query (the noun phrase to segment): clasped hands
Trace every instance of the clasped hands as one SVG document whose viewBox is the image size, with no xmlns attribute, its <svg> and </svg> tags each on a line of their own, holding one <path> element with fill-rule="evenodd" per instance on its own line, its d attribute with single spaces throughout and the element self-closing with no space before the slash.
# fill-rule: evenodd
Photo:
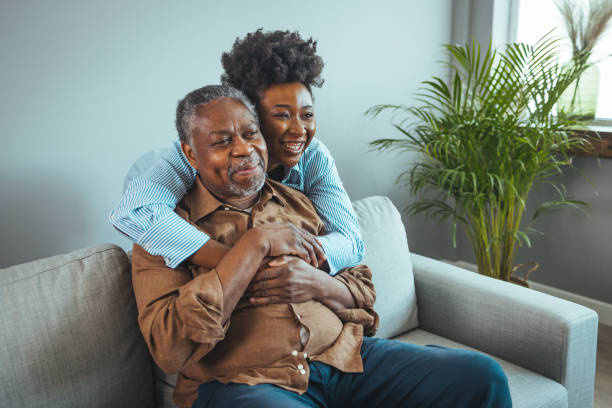
<svg viewBox="0 0 612 408">
<path fill-rule="evenodd" d="M 329 279 L 329 275 L 318 268 L 326 259 L 320 242 L 315 236 L 289 223 L 272 223 L 259 227 L 263 233 L 270 237 L 268 241 L 270 245 L 268 255 L 263 261 L 258 271 L 245 291 L 244 296 L 252 305 L 262 305 L 274 303 L 300 303 L 320 298 L 325 291 L 325 280 Z"/>
</svg>

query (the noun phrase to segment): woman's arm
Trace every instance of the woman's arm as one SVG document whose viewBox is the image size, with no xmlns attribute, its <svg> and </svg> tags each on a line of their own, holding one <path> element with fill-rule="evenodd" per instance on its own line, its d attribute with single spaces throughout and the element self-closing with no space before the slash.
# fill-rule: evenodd
<svg viewBox="0 0 612 408">
<path fill-rule="evenodd" d="M 308 150 L 303 156 L 303 192 L 312 202 L 325 226 L 327 234 L 319 237 L 327 258 L 332 276 L 341 269 L 359 264 L 363 258 L 364 246 L 361 236 L 358 222 L 348 195 L 344 189 L 336 168 L 335 162 L 326 146 L 315 138 Z"/>
<path fill-rule="evenodd" d="M 109 218 L 114 227 L 126 235 L 153 255 L 161 255 L 167 266 L 173 268 L 191 256 L 209 241 L 209 237 L 175 213 L 174 208 L 192 186 L 196 173 L 183 155 L 179 143 L 175 142 L 171 148 L 156 162 L 152 166 L 129 182 L 122 198 L 112 211 Z M 214 268 L 215 265 L 202 265 Z"/>
<path fill-rule="evenodd" d="M 152 255 L 161 255 L 168 267 L 174 268 L 187 259 L 196 264 L 210 269 L 215 267 L 230 248 L 214 240 L 178 215 L 174 210 L 177 204 L 192 186 L 196 173 L 186 159 L 177 141 L 171 150 L 150 168 L 130 181 L 122 199 L 110 214 L 110 220 L 113 225 Z M 290 225 L 278 225 L 279 230 L 286 238 L 289 249 L 286 253 L 295 255 L 316 266 L 324 257 L 323 250 L 314 236 Z"/>
</svg>

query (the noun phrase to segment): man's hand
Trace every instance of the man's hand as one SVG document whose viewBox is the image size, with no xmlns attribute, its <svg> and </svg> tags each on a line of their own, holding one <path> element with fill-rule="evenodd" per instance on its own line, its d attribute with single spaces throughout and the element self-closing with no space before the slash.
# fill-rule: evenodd
<svg viewBox="0 0 612 408">
<path fill-rule="evenodd" d="M 251 304 L 260 305 L 275 303 L 300 303 L 320 298 L 325 291 L 325 285 L 329 277 L 326 273 L 313 267 L 302 259 L 290 256 L 284 256 L 272 260 L 267 267 L 261 268 L 256 274 L 245 292 Z"/>
<path fill-rule="evenodd" d="M 308 232 L 289 223 L 269 223 L 255 228 L 262 233 L 268 245 L 268 256 L 272 257 L 276 257 L 284 255 L 293 255 L 302 259 L 308 264 L 317 267 L 325 261 L 326 257 L 320 242 L 316 237 Z"/>
</svg>

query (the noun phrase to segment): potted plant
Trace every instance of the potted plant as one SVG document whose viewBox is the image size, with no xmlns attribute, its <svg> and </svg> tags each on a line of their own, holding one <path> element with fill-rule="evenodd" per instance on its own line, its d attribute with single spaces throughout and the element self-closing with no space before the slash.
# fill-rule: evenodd
<svg viewBox="0 0 612 408">
<path fill-rule="evenodd" d="M 592 59 L 593 52 L 597 43 L 603 35 L 612 17 L 612 0 L 592 0 L 576 2 L 575 0 L 556 0 L 556 5 L 563 19 L 572 50 L 572 56 L 568 66 L 579 64 L 585 65 L 586 69 L 576 79 L 561 96 L 558 105 L 559 110 L 576 116 L 583 120 L 591 120 L 595 118 L 597 107 L 600 77 L 599 69 Z"/>
<path fill-rule="evenodd" d="M 450 85 L 439 76 L 425 82 L 418 95 L 421 106 L 379 105 L 371 107 L 365 114 L 375 116 L 384 111 L 393 111 L 394 126 L 400 133 L 401 138 L 382 138 L 369 143 L 374 150 L 400 149 L 419 153 L 419 160 L 397 178 L 404 183 L 416 199 L 405 209 L 411 214 L 423 213 L 439 220 L 451 219 L 453 228 L 452 238 L 455 245 L 457 224 L 461 224 L 470 240 L 480 273 L 504 280 L 511 280 L 516 245 L 530 245 L 528 233 L 533 232 L 532 224 L 539 216 L 565 206 L 580 208 L 586 203 L 567 198 L 563 185 L 554 185 L 559 197 L 555 200 L 541 203 L 527 224 L 521 225 L 530 189 L 537 183 L 549 182 L 552 175 L 562 172 L 563 167 L 571 165 L 570 151 L 585 146 L 586 141 L 572 134 L 577 122 L 566 116 L 554 116 L 553 109 L 563 91 L 585 70 L 585 63 L 579 62 L 563 70 L 558 62 L 559 40 L 547 35 L 534 45 L 514 43 L 497 52 L 491 46 L 483 53 L 479 44 L 446 45 L 451 75 Z"/>
</svg>

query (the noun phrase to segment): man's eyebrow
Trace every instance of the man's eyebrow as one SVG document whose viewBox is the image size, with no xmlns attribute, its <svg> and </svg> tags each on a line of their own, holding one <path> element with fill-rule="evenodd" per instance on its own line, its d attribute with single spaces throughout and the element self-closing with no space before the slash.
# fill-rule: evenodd
<svg viewBox="0 0 612 408">
<path fill-rule="evenodd" d="M 231 135 L 233 132 L 229 129 L 219 129 L 217 130 L 212 130 L 207 134 L 212 135 Z M 242 129 L 244 129 L 253 126 L 258 126 L 258 122 L 255 120 L 251 120 L 243 126 L 242 125 Z"/>
<path fill-rule="evenodd" d="M 227 135 L 233 133 L 228 129 L 222 129 L 220 130 L 213 130 L 209 132 L 209 135 Z"/>
</svg>

